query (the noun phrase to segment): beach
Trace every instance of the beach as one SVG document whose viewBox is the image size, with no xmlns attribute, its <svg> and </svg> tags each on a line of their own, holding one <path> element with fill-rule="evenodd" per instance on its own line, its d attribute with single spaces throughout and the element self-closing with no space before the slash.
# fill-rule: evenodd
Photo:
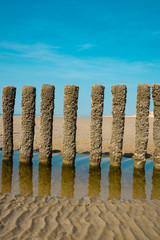
<svg viewBox="0 0 160 240">
<path fill-rule="evenodd" d="M 96 239 L 96 240 L 111 239 L 121 240 L 150 239 L 158 240 L 160 235 L 160 228 L 159 224 L 160 216 L 160 201 L 143 201 L 125 200 L 121 201 L 119 200 L 110 200 L 104 201 L 100 199 L 84 199 L 66 198 L 60 199 L 43 197 L 19 196 L 0 195 L 0 239 L 26 239 L 30 240 L 51 239 Z"/>
<path fill-rule="evenodd" d="M 159 240 L 160 236 L 160 200 L 154 199 L 150 200 L 120 199 L 113 199 L 105 200 L 98 197 L 88 197 L 82 198 L 75 197 L 67 198 L 40 196 L 35 196 L 25 195 L 27 196 L 4 194 L 0 194 L 0 239 L 6 240 L 11 239 L 17 240 L 20 239 L 36 240 L 43 239 L 90 239 L 103 239 L 120 239 L 124 240 L 147 239 Z M 90 148 L 90 117 L 78 117 L 77 124 L 77 153 L 89 154 Z M 135 117 L 125 117 L 125 128 L 123 148 L 123 153 L 129 156 L 134 153 L 135 129 Z M 53 153 L 61 153 L 63 137 L 63 117 L 54 117 L 53 128 Z M 103 154 L 108 156 L 110 139 L 112 130 L 112 117 L 103 117 Z M 21 116 L 14 116 L 14 150 L 20 149 L 20 136 Z M 153 118 L 149 117 L 149 136 L 148 149 L 147 153 L 153 155 L 153 137 L 152 133 L 153 123 Z M 40 117 L 36 117 L 35 133 L 34 146 L 34 150 L 38 149 L 39 143 L 39 137 Z M 2 147 L 2 124 L 0 126 L 0 147 Z M 2 123 L 2 116 L 0 116 L 0 122 Z"/>
<path fill-rule="evenodd" d="M 77 128 L 76 147 L 77 153 L 89 153 L 90 149 L 90 117 L 77 117 Z M 123 153 L 133 154 L 135 149 L 135 119 L 134 115 L 133 117 L 125 117 L 125 127 L 124 134 L 123 149 Z M 53 150 L 57 151 L 57 152 L 62 150 L 63 134 L 63 117 L 54 117 L 53 126 L 53 145 L 52 143 Z M 103 117 L 103 121 L 102 140 L 103 138 L 102 147 L 102 153 L 108 155 L 109 151 L 110 140 L 112 131 L 112 117 Z M 13 135 L 14 139 L 14 150 L 18 150 L 20 147 L 20 142 L 21 142 L 20 138 L 21 124 L 21 116 L 14 116 L 14 131 Z M 153 139 L 153 117 L 149 117 L 149 139 L 148 144 L 147 153 L 152 155 L 154 150 Z M 39 145 L 40 116 L 36 116 L 35 121 L 35 132 L 34 145 L 34 149 L 38 149 Z M 2 146 L 2 125 L 0 123 L 0 149 Z M 0 116 L 0 122 L 2 123 L 2 115 Z"/>
</svg>

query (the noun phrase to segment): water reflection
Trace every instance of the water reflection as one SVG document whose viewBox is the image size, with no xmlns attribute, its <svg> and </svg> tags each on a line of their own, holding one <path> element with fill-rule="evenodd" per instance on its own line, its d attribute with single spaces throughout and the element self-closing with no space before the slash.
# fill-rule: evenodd
<svg viewBox="0 0 160 240">
<path fill-rule="evenodd" d="M 160 201 L 160 171 L 155 169 L 154 167 L 153 171 L 152 180 L 152 186 L 151 199 L 159 199 Z"/>
<path fill-rule="evenodd" d="M 74 197 L 74 191 L 75 175 L 75 166 L 70 166 L 64 164 L 62 165 L 61 176 L 61 197 Z"/>
<path fill-rule="evenodd" d="M 38 195 L 44 196 L 46 195 L 50 196 L 51 194 L 51 164 L 41 164 L 40 162 L 39 167 L 39 180 L 38 191 Z"/>
<path fill-rule="evenodd" d="M 153 163 L 147 160 L 145 170 L 135 169 L 133 170 L 133 160 L 123 160 L 122 169 L 111 166 L 109 170 L 109 159 L 106 160 L 102 159 L 101 168 L 89 167 L 89 156 L 84 158 L 82 155 L 78 155 L 76 159 L 76 163 L 75 167 L 73 166 L 62 165 L 62 158 L 60 155 L 52 157 L 52 165 L 39 164 L 38 154 L 34 154 L 33 159 L 33 165 L 19 162 L 19 152 L 15 152 L 13 156 L 13 161 L 2 160 L 2 152 L 0 152 L 0 167 L 1 175 L 0 184 L 2 194 L 9 193 L 25 195 L 29 194 L 68 197 L 101 197 L 104 199 L 111 199 L 115 198 L 119 199 L 123 198 L 130 199 L 160 199 L 160 171 L 153 168 Z M 152 177 L 152 190 L 151 187 L 151 175 Z"/>
<path fill-rule="evenodd" d="M 145 177 L 145 170 L 143 169 L 136 169 L 135 167 L 133 174 L 133 199 L 146 199 L 145 186 L 146 182 Z"/>
<path fill-rule="evenodd" d="M 33 194 L 33 190 L 32 175 L 32 163 L 26 163 L 20 162 L 19 167 L 19 184 L 20 194 L 24 196 L 24 195 L 31 194 L 31 195 Z"/>
<path fill-rule="evenodd" d="M 110 166 L 109 175 L 109 199 L 118 198 L 116 199 L 121 199 L 121 168 L 119 167 Z"/>
<path fill-rule="evenodd" d="M 88 196 L 91 197 L 98 197 L 100 195 L 101 181 L 101 168 L 99 167 L 94 167 L 90 166 L 89 173 L 88 188 Z"/>
<path fill-rule="evenodd" d="M 3 160 L 2 163 L 2 167 L 1 182 L 1 191 L 3 194 L 8 193 L 10 193 L 12 189 L 12 178 L 13 166 L 13 162 L 9 160 Z"/>
</svg>

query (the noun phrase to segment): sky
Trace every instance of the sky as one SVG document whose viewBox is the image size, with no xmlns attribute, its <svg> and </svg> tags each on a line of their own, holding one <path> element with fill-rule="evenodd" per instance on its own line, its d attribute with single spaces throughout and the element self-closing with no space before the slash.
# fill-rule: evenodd
<svg viewBox="0 0 160 240">
<path fill-rule="evenodd" d="M 154 0 L 150 1 L 144 0 L 125 1 L 113 0 L 114 1 L 102 0 L 97 1 L 93 0 L 69 1 L 61 0 L 22 0 L 0 0 L 0 102 L 2 98 L 2 92 L 3 86 L 14 86 L 17 88 L 15 108 L 15 114 L 21 114 L 21 93 L 23 85 L 28 85 L 35 86 L 37 95 L 36 100 L 36 114 L 40 116 L 40 94 L 42 84 L 51 84 L 55 85 L 55 109 L 54 114 L 57 116 L 63 116 L 63 104 L 64 86 L 67 84 L 74 84 L 79 86 L 78 116 L 90 116 L 91 106 L 91 88 L 93 84 L 101 84 L 105 86 L 104 112 L 104 116 L 111 116 L 112 112 L 112 101 L 111 86 L 117 84 L 126 84 L 127 88 L 127 94 L 126 115 L 132 115 L 136 113 L 136 93 L 137 85 L 145 83 L 149 84 L 160 83 L 160 0 Z M 153 111 L 153 101 L 151 97 L 150 111 Z M 0 113 L 2 113 L 2 104 L 0 103 Z"/>
</svg>

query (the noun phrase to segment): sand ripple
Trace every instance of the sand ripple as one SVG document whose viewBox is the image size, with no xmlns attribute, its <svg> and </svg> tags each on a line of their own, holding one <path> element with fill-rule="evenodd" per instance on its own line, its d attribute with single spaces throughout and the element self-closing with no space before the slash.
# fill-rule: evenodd
<svg viewBox="0 0 160 240">
<path fill-rule="evenodd" d="M 17 240 L 20 239 L 36 240 L 43 239 L 97 239 L 101 240 L 104 239 L 114 239 L 133 240 L 138 239 L 142 240 L 149 239 L 160 240 L 160 201 L 140 201 L 126 200 L 122 201 L 118 200 L 108 200 L 104 201 L 98 198 L 80 199 L 74 199 L 65 198 L 61 199 L 42 197 L 35 197 L 27 196 L 23 197 L 19 195 L 15 196 L 4 195 L 0 195 L 0 239 L 6 240 L 11 239 Z"/>
</svg>

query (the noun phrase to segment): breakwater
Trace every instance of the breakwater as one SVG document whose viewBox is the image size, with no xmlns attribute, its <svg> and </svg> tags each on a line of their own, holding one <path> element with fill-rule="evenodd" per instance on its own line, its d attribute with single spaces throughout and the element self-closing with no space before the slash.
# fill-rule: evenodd
<svg viewBox="0 0 160 240">
<path fill-rule="evenodd" d="M 74 85 L 66 85 L 64 91 L 64 105 L 63 109 L 64 113 L 63 130 L 63 151 L 62 149 L 63 164 L 75 166 L 76 146 L 77 118 L 78 103 L 79 87 Z M 110 166 L 121 167 L 122 152 L 124 134 L 125 116 L 125 108 L 127 97 L 127 85 L 116 85 L 111 87 L 112 95 L 112 132 L 110 142 Z M 135 127 L 136 131 L 135 143 L 134 164 L 134 168 L 144 169 L 147 150 L 148 139 L 149 119 L 150 91 L 150 85 L 146 84 L 140 84 L 137 88 L 137 107 Z M 53 85 L 43 85 L 41 91 L 41 108 L 39 146 L 39 157 L 42 164 L 49 164 L 51 160 L 52 152 L 53 118 L 55 102 L 54 104 L 54 97 L 56 89 Z M 33 153 L 33 144 L 35 132 L 35 113 L 36 91 L 35 87 L 29 86 L 24 86 L 22 92 L 22 110 L 21 133 L 20 160 L 22 162 L 31 162 Z M 105 87 L 97 84 L 92 86 L 91 93 L 91 111 L 90 134 L 90 144 L 91 148 L 90 153 L 90 165 L 97 167 L 100 165 L 102 153 L 102 143 L 103 103 L 105 95 Z M 11 160 L 13 151 L 13 115 L 16 89 L 13 87 L 4 87 L 3 92 L 3 105 L 2 109 L 3 121 L 3 158 L 7 160 Z M 154 127 L 153 131 L 154 145 L 154 168 L 159 169 L 160 156 L 159 139 L 159 134 L 158 134 L 160 114 L 159 115 L 160 95 L 160 85 L 155 83 L 152 87 L 152 91 L 154 107 Z M 6 107 L 11 106 L 11 110 Z M 9 106 L 8 102 L 12 102 Z M 7 124 L 11 126 L 9 129 Z M 7 134 L 8 128 L 10 132 Z M 9 150 L 6 150 L 6 146 Z"/>
</svg>

